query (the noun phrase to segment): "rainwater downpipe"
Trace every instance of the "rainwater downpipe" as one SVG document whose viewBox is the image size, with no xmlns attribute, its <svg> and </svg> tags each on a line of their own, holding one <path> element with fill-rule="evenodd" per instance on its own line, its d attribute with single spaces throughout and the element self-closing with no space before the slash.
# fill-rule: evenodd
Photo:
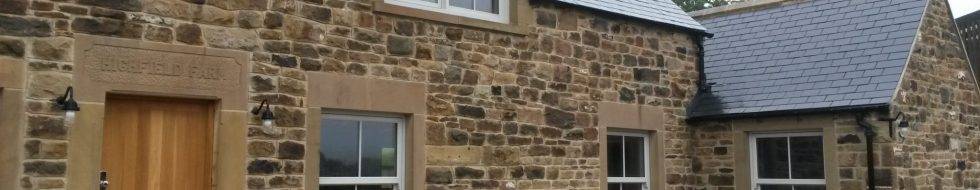
<svg viewBox="0 0 980 190">
<path fill-rule="evenodd" d="M 866 143 L 867 170 L 867 178 L 868 190 L 876 190 L 875 178 L 874 153 L 873 145 L 876 134 L 874 130 L 874 126 L 865 120 L 869 113 L 864 112 L 856 115 L 857 124 L 864 132 Z"/>
</svg>

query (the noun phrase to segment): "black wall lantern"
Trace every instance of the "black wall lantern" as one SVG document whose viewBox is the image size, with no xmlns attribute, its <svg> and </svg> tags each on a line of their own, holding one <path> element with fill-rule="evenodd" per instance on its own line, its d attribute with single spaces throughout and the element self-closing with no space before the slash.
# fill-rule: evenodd
<svg viewBox="0 0 980 190">
<path fill-rule="evenodd" d="M 61 110 L 65 111 L 65 119 L 68 123 L 74 119 L 76 112 L 80 111 L 80 107 L 79 107 L 77 102 L 75 101 L 73 96 L 74 92 L 73 91 L 73 87 L 69 86 L 66 90 L 64 94 L 56 99 L 54 101 L 57 106 L 61 108 Z"/>
<path fill-rule="evenodd" d="M 260 104 L 260 105 L 252 109 L 251 112 L 254 115 L 259 116 L 262 122 L 262 125 L 268 127 L 272 126 L 273 123 L 275 119 L 273 112 L 271 110 L 270 106 L 267 102 L 267 100 L 263 100 Z"/>
<path fill-rule="evenodd" d="M 898 140 L 903 141 L 908 137 L 911 132 L 912 128 L 913 128 L 910 122 L 905 113 L 900 112 L 893 118 L 884 118 L 879 120 L 889 122 L 889 128 L 892 137 Z"/>
</svg>

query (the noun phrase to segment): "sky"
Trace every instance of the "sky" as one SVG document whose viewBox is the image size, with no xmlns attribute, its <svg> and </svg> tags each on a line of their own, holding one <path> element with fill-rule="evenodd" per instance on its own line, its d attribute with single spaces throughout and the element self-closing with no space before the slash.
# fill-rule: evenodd
<svg viewBox="0 0 980 190">
<path fill-rule="evenodd" d="M 958 17 L 971 13 L 975 11 L 980 10 L 980 0 L 949 0 L 949 1 L 954 17 Z"/>
</svg>

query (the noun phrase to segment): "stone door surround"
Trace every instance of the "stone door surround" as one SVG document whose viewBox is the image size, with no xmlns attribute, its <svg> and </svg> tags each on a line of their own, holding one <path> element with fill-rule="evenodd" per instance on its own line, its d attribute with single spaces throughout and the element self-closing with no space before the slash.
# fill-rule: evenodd
<svg viewBox="0 0 980 190">
<path fill-rule="evenodd" d="M 67 173 L 68 189 L 97 189 L 97 173 L 101 167 L 101 148 L 106 98 L 107 94 L 119 94 L 213 100 L 217 103 L 216 107 L 214 149 L 215 161 L 212 179 L 216 189 L 244 189 L 245 184 L 247 107 L 247 75 L 249 67 L 250 53 L 246 52 L 181 45 L 176 45 L 135 40 L 76 34 L 74 50 L 75 64 L 75 72 L 73 80 L 77 99 L 81 108 L 74 123 L 70 124 Z"/>
<path fill-rule="evenodd" d="M 0 146 L 0 165 L 0 189 L 15 189 L 20 188 L 18 185 L 18 175 L 21 171 L 21 163 L 23 152 L 23 146 L 18 145 L 22 142 L 22 136 L 25 132 L 26 123 L 22 122 L 25 114 L 24 106 L 25 100 L 25 93 L 24 89 L 26 68 L 23 61 L 16 59 L 0 57 Z"/>
</svg>

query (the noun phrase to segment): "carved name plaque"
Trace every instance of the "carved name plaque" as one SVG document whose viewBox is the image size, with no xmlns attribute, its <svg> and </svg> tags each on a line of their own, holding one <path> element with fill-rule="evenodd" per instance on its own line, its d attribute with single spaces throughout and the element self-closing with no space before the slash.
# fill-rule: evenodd
<svg viewBox="0 0 980 190">
<path fill-rule="evenodd" d="M 182 53 L 137 49 L 99 45 L 95 45 L 85 53 L 87 60 L 92 60 L 89 64 L 83 65 L 82 69 L 88 70 L 92 80 L 109 83 L 120 83 L 140 85 L 198 89 L 228 89 L 236 87 L 239 80 L 239 65 L 231 58 Z"/>
<path fill-rule="evenodd" d="M 250 53 L 242 51 L 215 49 L 194 46 L 178 45 L 117 38 L 83 35 L 76 36 L 75 57 L 75 90 L 81 101 L 104 102 L 106 93 L 132 93 L 153 96 L 168 96 L 195 97 L 209 99 L 220 99 L 222 107 L 236 110 L 245 108 L 247 95 L 246 77 Z"/>
</svg>

